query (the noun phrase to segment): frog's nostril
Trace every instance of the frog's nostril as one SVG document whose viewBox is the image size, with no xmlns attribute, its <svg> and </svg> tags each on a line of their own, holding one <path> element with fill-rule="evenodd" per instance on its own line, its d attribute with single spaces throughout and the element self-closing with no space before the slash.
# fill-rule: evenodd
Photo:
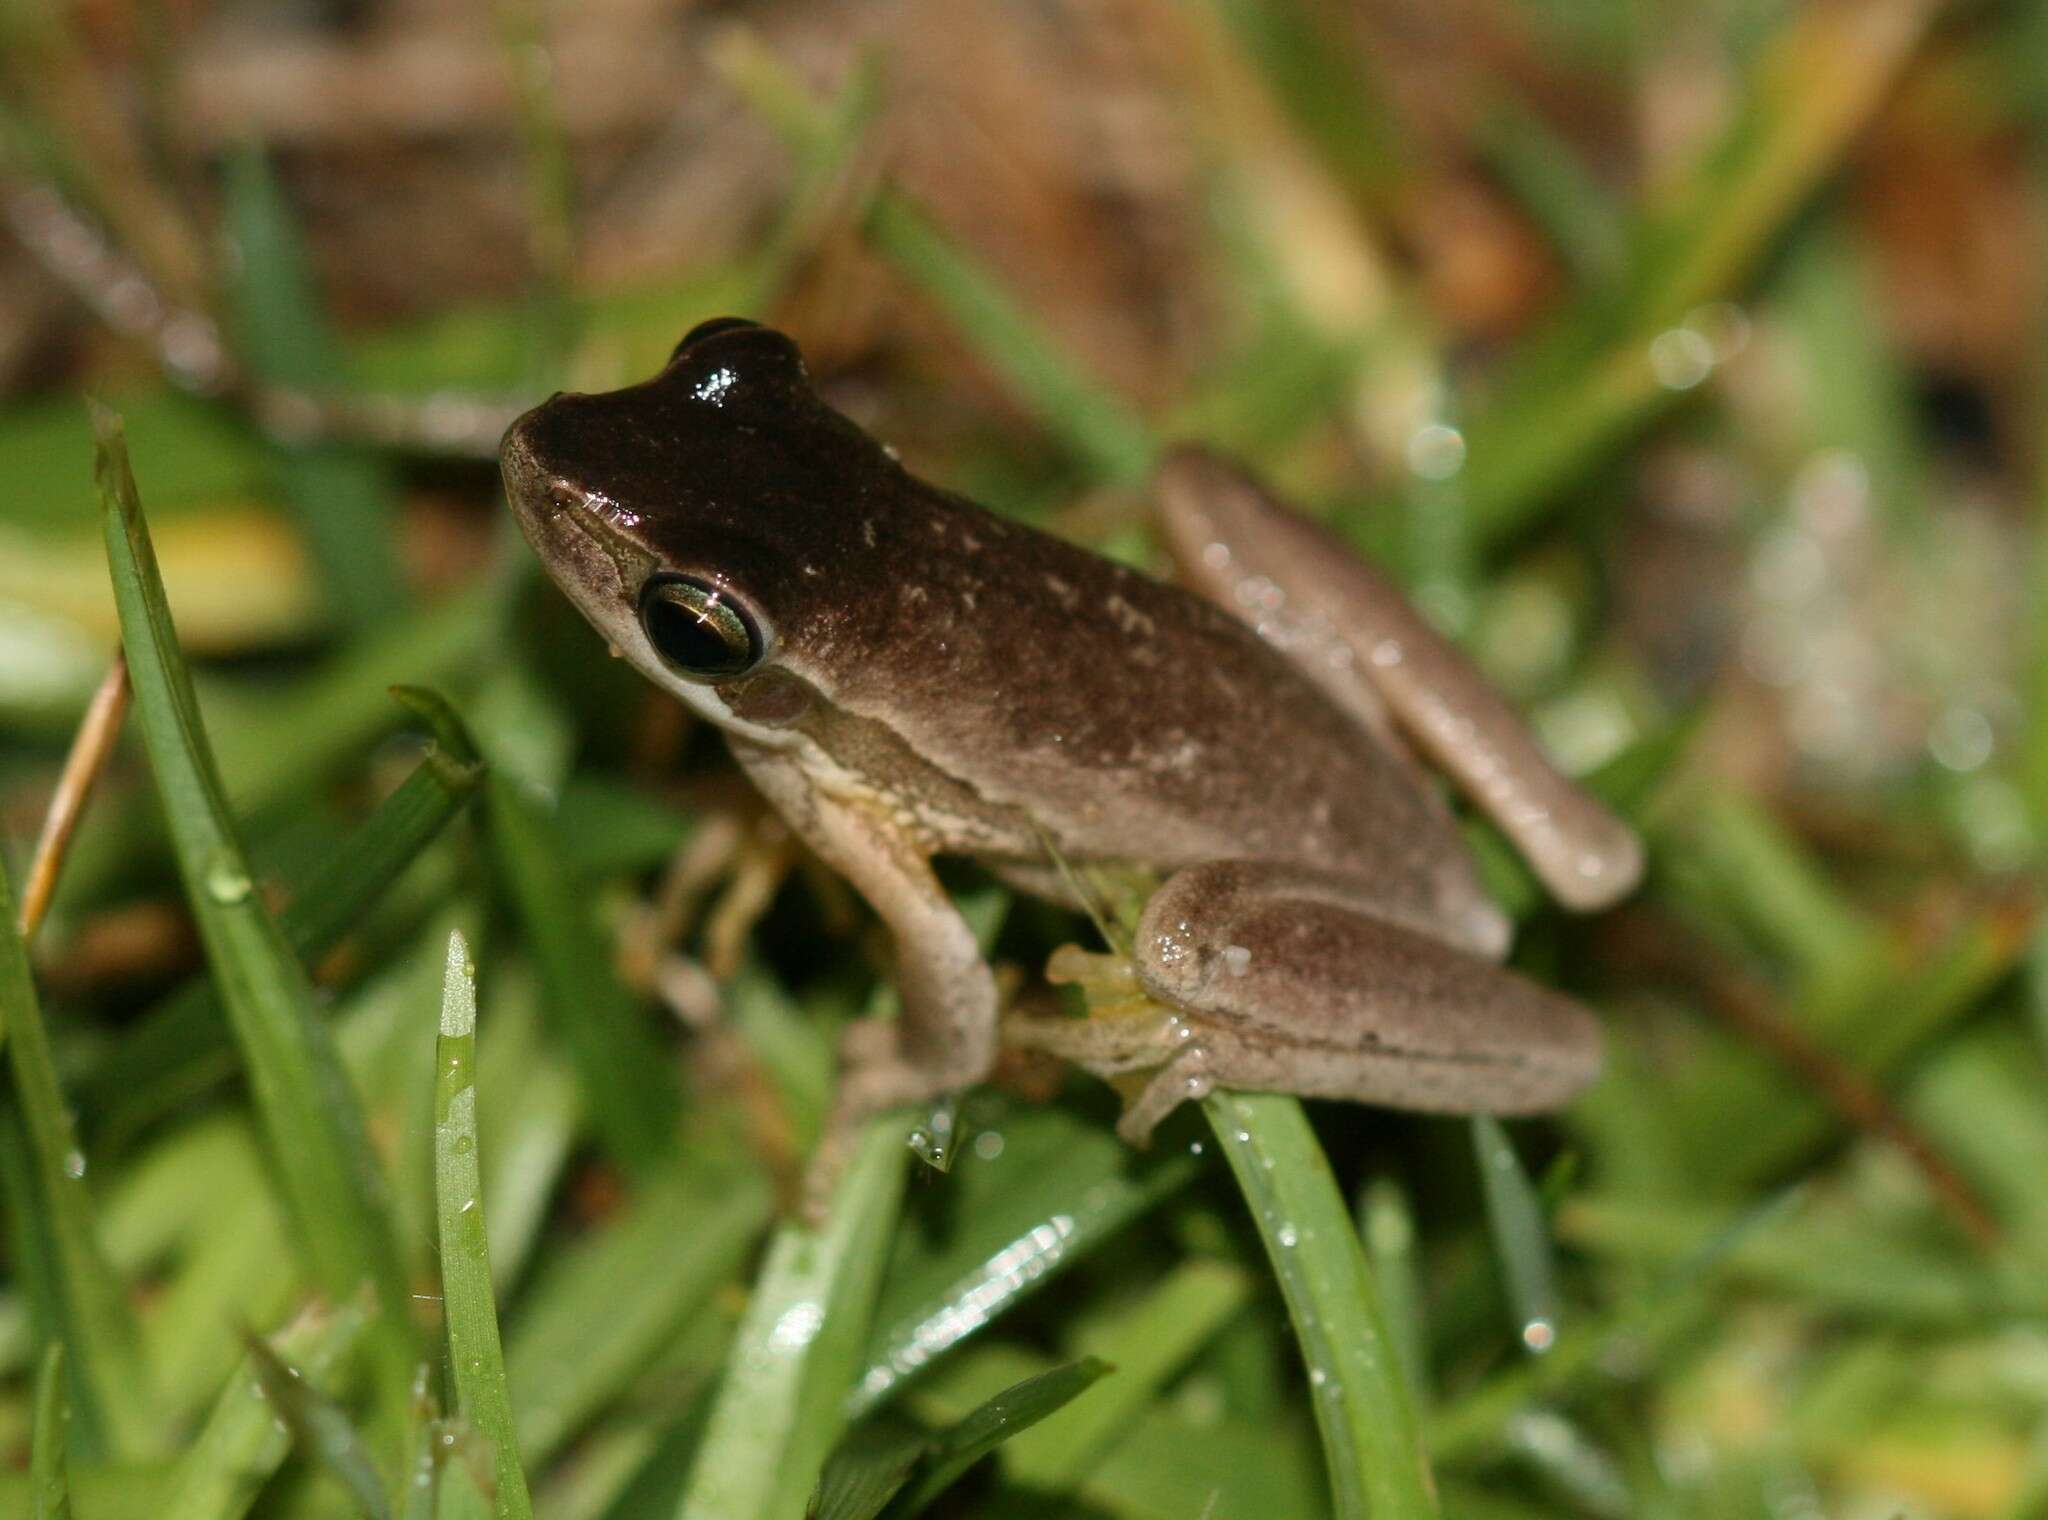
<svg viewBox="0 0 2048 1520">
<path fill-rule="evenodd" d="M 586 504 L 587 498 L 585 493 L 566 480 L 557 479 L 549 483 L 546 496 L 550 516 L 578 509 Z"/>
</svg>

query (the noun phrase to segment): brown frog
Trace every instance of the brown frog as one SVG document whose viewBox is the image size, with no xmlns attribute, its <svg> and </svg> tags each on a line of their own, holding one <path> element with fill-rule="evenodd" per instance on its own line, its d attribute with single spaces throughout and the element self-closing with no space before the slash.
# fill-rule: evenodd
<svg viewBox="0 0 2048 1520">
<path fill-rule="evenodd" d="M 1023 891 L 1072 901 L 1054 858 L 1159 872 L 1132 949 L 1137 980 L 1163 1010 L 1156 1019 L 1014 1019 L 1010 1036 L 1112 1077 L 1152 1071 L 1119 1126 L 1133 1141 L 1212 1083 L 1439 1111 L 1530 1112 L 1564 1104 L 1597 1073 L 1599 1030 L 1582 1008 L 1500 966 L 1511 924 L 1482 892 L 1452 817 L 1419 762 L 1438 768 L 1493 818 L 1563 904 L 1583 911 L 1615 901 L 1637 881 L 1642 851 L 1630 830 L 1553 769 L 1505 702 L 1379 573 L 1226 464 L 1192 449 L 1168 457 L 1156 486 L 1165 539 L 1191 588 L 1167 584 L 991 513 L 907 473 L 888 450 L 816 396 L 795 343 L 769 328 L 727 317 L 694 328 L 653 380 L 606 394 L 559 394 L 515 422 L 501 447 L 509 499 L 546 569 L 619 654 L 724 732 L 741 767 L 811 848 L 863 893 L 895 936 L 902 1016 L 849 1031 L 832 1134 L 886 1108 L 927 1101 L 985 1078 L 998 1051 L 998 1000 L 989 965 L 929 867 L 934 855 L 968 855 Z"/>
</svg>

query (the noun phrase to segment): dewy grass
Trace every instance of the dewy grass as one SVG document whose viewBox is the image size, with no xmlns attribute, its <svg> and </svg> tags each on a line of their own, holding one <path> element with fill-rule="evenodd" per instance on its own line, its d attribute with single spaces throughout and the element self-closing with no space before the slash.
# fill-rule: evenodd
<svg viewBox="0 0 2048 1520">
<path fill-rule="evenodd" d="M 134 692 L 134 710 L 151 756 L 181 876 L 245 1064 L 275 1163 L 312 1269 L 336 1299 L 348 1299 L 367 1281 L 383 1313 L 378 1330 L 387 1397 L 400 1397 L 410 1375 L 412 1328 L 410 1300 L 384 1200 L 384 1187 L 360 1114 L 324 1024 L 314 1015 L 311 982 L 259 895 L 234 827 L 171 619 L 117 418 L 100 410 L 98 463 L 108 554 Z"/>
<path fill-rule="evenodd" d="M 500 1520 L 530 1520 L 532 1508 L 516 1441 L 491 1274 L 478 1143 L 476 1064 L 476 969 L 463 936 L 458 931 L 449 937 L 436 1062 L 434 1158 L 437 1233 L 453 1407 L 491 1446 L 494 1460 L 496 1513 Z"/>
</svg>

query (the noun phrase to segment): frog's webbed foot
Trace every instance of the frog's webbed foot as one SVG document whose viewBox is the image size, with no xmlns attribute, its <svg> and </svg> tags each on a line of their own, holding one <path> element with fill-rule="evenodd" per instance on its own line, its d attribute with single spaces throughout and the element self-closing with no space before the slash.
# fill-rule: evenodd
<svg viewBox="0 0 2048 1520">
<path fill-rule="evenodd" d="M 1003 1042 L 1011 1048 L 1043 1052 L 1065 1060 L 1116 1086 L 1126 1099 L 1117 1127 L 1118 1136 L 1134 1146 L 1145 1147 L 1158 1123 L 1183 1101 L 1204 1097 L 1216 1085 L 1207 1049 L 1196 1036 L 1195 1027 L 1177 1011 L 1146 1000 L 1143 1015 L 1097 1011 L 1088 1018 L 1010 1015 L 1002 1025 Z"/>
<path fill-rule="evenodd" d="M 1202 1058 L 1193 1070 L 1163 1069 L 1160 1078 L 1198 1076 L 1219 1085 L 1354 1100 L 1419 1111 L 1525 1113 L 1558 1108 L 1594 1079 L 1600 1066 L 1598 1023 L 1579 1005 L 1455 946 L 1380 919 L 1346 899 L 1343 883 L 1318 874 L 1259 862 L 1219 862 L 1187 868 L 1170 879 L 1145 907 L 1132 953 L 1138 981 L 1152 998 L 1177 1010 Z M 1177 1100 L 1169 1089 L 1139 1102 L 1161 1114 Z"/>
</svg>

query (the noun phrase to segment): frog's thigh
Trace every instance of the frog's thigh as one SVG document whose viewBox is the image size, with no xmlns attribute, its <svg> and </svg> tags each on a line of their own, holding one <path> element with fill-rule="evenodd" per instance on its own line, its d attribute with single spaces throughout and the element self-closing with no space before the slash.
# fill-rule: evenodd
<svg viewBox="0 0 2048 1520">
<path fill-rule="evenodd" d="M 1552 766 L 1528 728 L 1467 658 L 1418 614 L 1394 584 L 1317 525 L 1273 499 L 1249 478 L 1209 454 L 1182 448 L 1162 466 L 1156 490 L 1167 543 L 1186 582 L 1255 625 L 1341 705 L 1384 735 L 1388 719 L 1506 831 L 1558 901 L 1580 910 L 1600 907 L 1627 893 L 1641 874 L 1642 850 L 1634 832 Z"/>
<path fill-rule="evenodd" d="M 818 792 L 786 754 L 736 740 L 731 747 L 750 778 L 817 855 L 849 881 L 887 924 L 895 941 L 901 1013 L 891 1026 L 852 1026 L 845 1043 L 840 1105 L 848 1122 L 896 1105 L 922 1101 L 983 1079 L 993 1065 L 996 1045 L 997 993 L 993 977 L 970 928 L 951 903 L 916 843 L 877 812 Z"/>
<path fill-rule="evenodd" d="M 1599 1028 L 1588 1011 L 1524 978 L 1437 940 L 1374 918 L 1296 869 L 1253 862 L 1223 862 L 1187 868 L 1171 878 L 1147 905 L 1133 950 L 1140 980 L 1151 996 L 1184 1010 L 1216 1084 L 1353 1100 L 1423 1111 L 1525 1113 L 1560 1107 L 1595 1078 L 1600 1064 Z"/>
</svg>

